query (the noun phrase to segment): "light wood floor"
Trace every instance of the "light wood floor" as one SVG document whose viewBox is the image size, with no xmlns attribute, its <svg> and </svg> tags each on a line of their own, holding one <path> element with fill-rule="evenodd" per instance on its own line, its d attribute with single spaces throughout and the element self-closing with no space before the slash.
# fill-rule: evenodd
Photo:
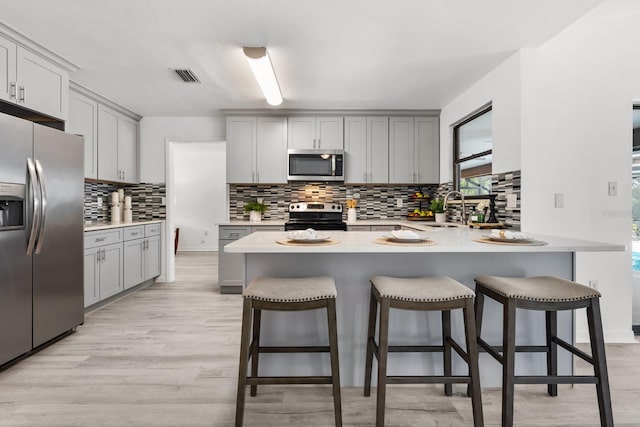
<svg viewBox="0 0 640 427">
<path fill-rule="evenodd" d="M 180 253 L 176 265 L 177 281 L 170 284 L 156 284 L 89 314 L 76 333 L 0 373 L 0 426 L 232 426 L 234 417 L 241 305 L 241 297 L 219 295 L 217 291 L 217 257 L 215 253 Z M 256 397 L 247 397 L 245 426 L 330 426 L 334 424 L 330 386 L 263 386 Z M 461 392 L 449 398 L 443 395 L 441 386 L 390 386 L 387 393 L 387 426 L 450 426 L 471 425 L 470 401 Z M 591 426 L 599 425 L 595 389 L 591 384 L 573 387 L 561 386 L 558 398 L 547 397 L 544 386 L 516 386 L 516 425 Z M 614 415 L 617 426 L 640 426 L 640 345 L 607 345 Z M 375 394 L 368 398 L 363 397 L 361 388 L 342 389 L 345 426 L 370 426 L 374 424 Z M 483 399 L 486 425 L 499 425 L 500 409 L 500 390 L 484 390 Z"/>
</svg>

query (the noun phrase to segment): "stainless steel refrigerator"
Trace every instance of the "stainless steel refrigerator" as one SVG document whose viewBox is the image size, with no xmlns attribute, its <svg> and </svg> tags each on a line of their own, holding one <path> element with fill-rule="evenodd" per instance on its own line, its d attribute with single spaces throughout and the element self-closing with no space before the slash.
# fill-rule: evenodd
<svg viewBox="0 0 640 427">
<path fill-rule="evenodd" d="M 83 144 L 82 138 L 0 113 L 0 366 L 71 330 L 84 321 L 83 294 L 83 199 L 84 195 Z"/>
</svg>

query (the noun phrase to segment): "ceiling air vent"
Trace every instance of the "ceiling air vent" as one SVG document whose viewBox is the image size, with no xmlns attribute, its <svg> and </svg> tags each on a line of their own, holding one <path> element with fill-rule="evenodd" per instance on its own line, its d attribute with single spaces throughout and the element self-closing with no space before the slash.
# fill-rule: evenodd
<svg viewBox="0 0 640 427">
<path fill-rule="evenodd" d="M 192 69 L 174 69 L 174 70 L 183 81 L 189 83 L 201 83 L 201 81 L 200 80 Z"/>
</svg>

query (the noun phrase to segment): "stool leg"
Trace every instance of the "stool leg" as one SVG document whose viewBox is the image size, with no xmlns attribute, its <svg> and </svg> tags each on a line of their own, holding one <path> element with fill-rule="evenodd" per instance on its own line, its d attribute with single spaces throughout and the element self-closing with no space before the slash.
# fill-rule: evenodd
<svg viewBox="0 0 640 427">
<path fill-rule="evenodd" d="M 252 314 L 252 306 L 250 298 L 244 298 L 243 307 L 240 350 L 239 365 L 238 386 L 236 408 L 236 416 L 235 427 L 242 427 L 243 423 L 246 390 L 247 369 L 249 353 L 251 316 Z"/>
<path fill-rule="evenodd" d="M 476 295 L 474 301 L 475 324 L 476 336 L 476 343 L 478 342 L 481 336 L 481 330 L 483 313 L 484 301 L 484 294 L 476 289 Z M 471 384 L 467 388 L 467 396 L 471 398 Z"/>
<path fill-rule="evenodd" d="M 469 389 L 471 389 L 472 409 L 475 427 L 481 427 L 484 425 L 480 382 L 479 373 L 477 337 L 475 327 L 473 303 L 468 299 L 464 308 L 463 312 L 465 327 L 465 333 L 470 381 Z"/>
<path fill-rule="evenodd" d="M 547 358 L 547 375 L 552 376 L 557 376 L 557 344 L 551 339 L 557 335 L 557 311 L 545 311 L 546 319 L 546 345 L 548 349 Z M 548 394 L 551 396 L 557 396 L 558 387 L 557 384 L 548 384 Z"/>
<path fill-rule="evenodd" d="M 372 365 L 373 361 L 374 347 L 373 343 L 374 339 L 377 313 L 377 302 L 373 292 L 373 285 L 372 288 L 370 298 L 370 302 L 369 319 L 367 339 L 366 361 L 365 368 L 364 396 L 370 396 L 371 388 Z"/>
<path fill-rule="evenodd" d="M 608 374 L 606 363 L 604 340 L 602 328 L 601 315 L 598 298 L 591 298 L 591 306 L 587 307 L 587 315 L 590 337 L 595 376 L 599 377 L 599 381 L 596 385 L 601 424 L 601 426 L 614 426 L 610 393 Z"/>
<path fill-rule="evenodd" d="M 334 405 L 335 423 L 336 427 L 342 427 L 342 422 L 341 400 L 340 383 L 339 366 L 338 345 L 337 323 L 336 316 L 336 302 L 334 298 L 329 298 L 327 305 L 328 325 L 331 366 L 333 393 Z"/>
<path fill-rule="evenodd" d="M 516 306 L 515 301 L 508 299 L 504 302 L 503 309 L 503 374 L 502 397 L 502 426 L 507 427 L 513 426 L 514 393 L 515 357 L 515 340 L 516 318 Z"/>
<path fill-rule="evenodd" d="M 380 320 L 378 346 L 378 375 L 377 392 L 376 415 L 376 427 L 383 427 L 385 416 L 387 369 L 388 341 L 389 319 L 390 303 L 389 299 L 381 298 L 380 305 Z"/>
<path fill-rule="evenodd" d="M 253 332 L 251 352 L 251 376 L 255 378 L 258 376 L 259 344 L 260 342 L 261 313 L 262 310 L 258 309 L 254 309 L 253 314 Z M 257 385 L 250 385 L 250 396 L 257 396 Z"/>
<path fill-rule="evenodd" d="M 448 340 L 451 336 L 451 314 L 450 310 L 442 310 L 442 330 L 443 350 L 443 354 L 444 376 L 449 377 L 452 375 L 452 369 L 451 346 Z M 452 396 L 452 383 L 444 383 L 445 396 Z"/>
</svg>

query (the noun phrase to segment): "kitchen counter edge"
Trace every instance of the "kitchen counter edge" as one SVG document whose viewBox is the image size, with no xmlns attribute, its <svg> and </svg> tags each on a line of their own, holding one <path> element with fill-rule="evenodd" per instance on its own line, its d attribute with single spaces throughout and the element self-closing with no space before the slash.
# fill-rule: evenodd
<svg viewBox="0 0 640 427">
<path fill-rule="evenodd" d="M 105 223 L 93 223 L 84 225 L 84 231 L 87 232 L 92 231 L 96 231 L 108 229 L 125 227 L 136 226 L 148 224 L 159 223 L 163 222 L 165 220 L 148 220 L 146 221 L 138 221 L 130 223 L 121 223 L 117 224 Z"/>
</svg>

